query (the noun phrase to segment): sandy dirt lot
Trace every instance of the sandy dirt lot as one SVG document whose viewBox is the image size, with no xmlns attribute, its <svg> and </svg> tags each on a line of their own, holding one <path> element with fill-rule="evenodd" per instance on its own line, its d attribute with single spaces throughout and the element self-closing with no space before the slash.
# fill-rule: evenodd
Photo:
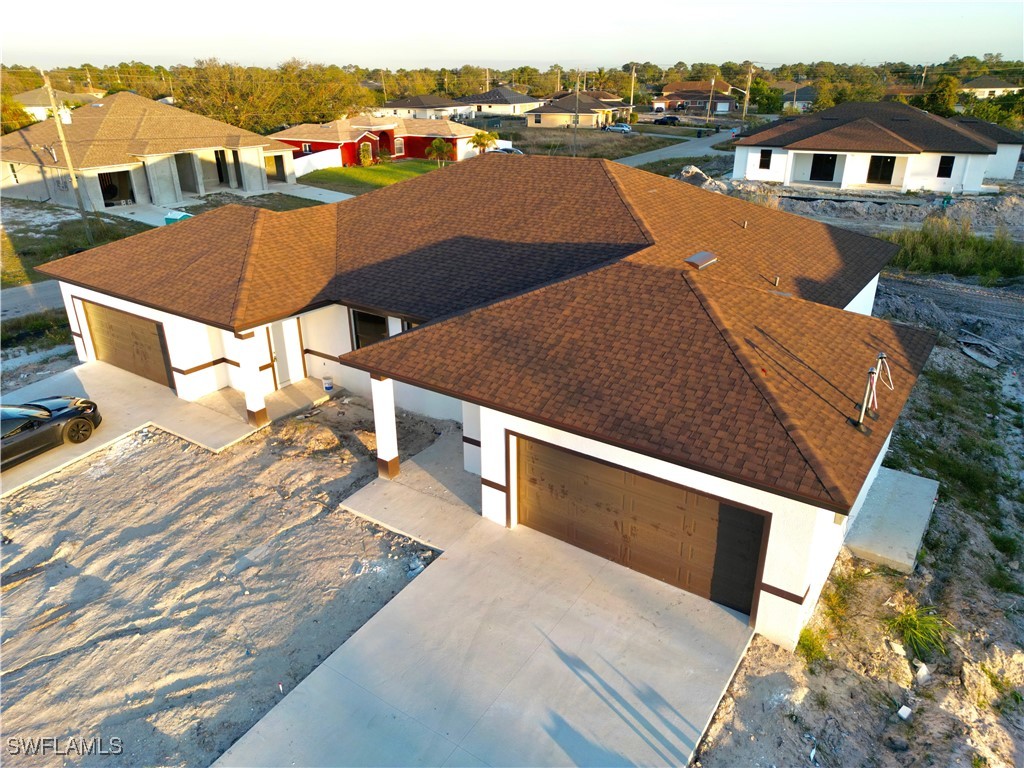
<svg viewBox="0 0 1024 768">
<path fill-rule="evenodd" d="M 309 419 L 286 419 L 216 456 L 159 430 L 140 431 L 101 452 L 4 499 L 2 683 L 3 765 L 130 765 L 207 766 L 426 566 L 437 553 L 338 509 L 338 501 L 376 476 L 372 413 L 362 399 L 338 397 Z M 119 744 L 122 755 L 26 757 L 21 739 L 59 738 L 65 752 L 73 739 L 110 751 Z M 398 440 L 409 455 L 421 450 L 454 424 L 402 415 Z"/>
</svg>

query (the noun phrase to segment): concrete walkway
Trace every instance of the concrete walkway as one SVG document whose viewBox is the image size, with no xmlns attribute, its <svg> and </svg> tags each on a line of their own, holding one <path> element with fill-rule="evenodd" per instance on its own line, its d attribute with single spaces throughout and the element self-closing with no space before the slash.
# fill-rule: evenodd
<svg viewBox="0 0 1024 768">
<path fill-rule="evenodd" d="M 347 506 L 402 529 L 416 529 L 423 541 L 448 544 L 443 554 L 281 701 L 216 762 L 215 766 L 464 766 L 687 765 L 753 634 L 743 616 L 522 526 L 511 531 L 482 519 L 458 496 L 479 480 L 462 471 L 458 435 L 449 435 L 403 465 L 398 483 L 379 480 L 348 499 Z"/>
<path fill-rule="evenodd" d="M 211 451 L 218 452 L 254 433 L 256 429 L 227 408 L 213 408 L 180 399 L 170 389 L 102 362 L 88 362 L 4 395 L 3 403 L 26 403 L 46 395 L 72 395 L 94 400 L 99 406 L 103 421 L 86 443 L 62 445 L 3 471 L 2 494 L 7 494 L 36 481 L 110 445 L 142 427 L 152 425 Z M 272 420 L 308 408 L 313 404 L 327 399 L 316 380 L 306 379 L 267 398 L 268 415 Z"/>
<path fill-rule="evenodd" d="M 282 194 L 325 203 L 333 203 L 349 199 L 354 196 L 307 185 L 271 182 L 268 190 L 254 193 L 244 193 L 240 189 L 218 188 L 211 192 L 231 194 L 244 198 L 269 194 Z M 150 204 L 137 204 L 130 206 L 116 206 L 105 209 L 101 212 L 155 226 L 165 226 L 165 216 L 172 211 L 182 211 L 187 213 L 190 206 L 198 205 L 203 202 L 203 197 L 190 197 L 172 207 L 159 206 Z"/>
<path fill-rule="evenodd" d="M 0 291 L 0 315 L 4 319 L 10 319 L 40 312 L 50 309 L 58 309 L 64 307 L 58 280 L 47 280 L 26 285 L 7 288 Z"/>
<path fill-rule="evenodd" d="M 694 138 L 662 148 L 620 159 L 615 161 L 628 166 L 634 167 L 662 160 L 677 158 L 697 157 L 707 155 L 730 155 L 734 153 L 712 149 L 713 145 L 729 140 L 730 135 L 728 130 L 724 130 L 716 135 L 713 131 L 710 135 L 699 139 Z"/>
</svg>

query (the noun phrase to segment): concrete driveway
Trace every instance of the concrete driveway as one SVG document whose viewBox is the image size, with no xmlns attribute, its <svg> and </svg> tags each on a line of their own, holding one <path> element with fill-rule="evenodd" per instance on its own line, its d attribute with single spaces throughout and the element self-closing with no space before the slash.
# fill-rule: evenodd
<svg viewBox="0 0 1024 768">
<path fill-rule="evenodd" d="M 666 159 L 696 157 L 707 155 L 730 155 L 734 153 L 713 149 L 713 145 L 727 141 L 730 137 L 729 130 L 724 130 L 717 134 L 712 131 L 709 135 L 699 139 L 695 138 L 680 142 L 666 147 L 627 157 L 621 158 L 615 162 L 634 167 Z"/>
<path fill-rule="evenodd" d="M 216 766 L 435 766 L 687 765 L 752 636 L 745 617 L 524 527 L 510 531 L 479 518 L 457 498 L 462 483 L 407 470 L 446 438 L 404 466 L 384 497 L 370 489 L 389 482 L 378 480 L 345 503 L 350 506 L 386 499 L 386 503 L 367 511 L 379 519 L 418 506 L 440 514 L 445 537 L 454 540 L 441 556 L 289 694 L 216 762 Z M 457 437 L 438 449 L 457 454 Z M 423 525 L 425 516 L 405 524 Z M 458 527 L 449 518 L 460 515 Z"/>
</svg>

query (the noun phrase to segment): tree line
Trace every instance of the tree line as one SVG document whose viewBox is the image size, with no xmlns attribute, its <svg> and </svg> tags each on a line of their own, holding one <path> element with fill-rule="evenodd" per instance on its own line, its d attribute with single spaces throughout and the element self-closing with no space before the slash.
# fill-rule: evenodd
<svg viewBox="0 0 1024 768">
<path fill-rule="evenodd" d="M 818 94 L 814 109 L 824 109 L 846 101 L 877 101 L 893 86 L 918 87 L 922 106 L 951 110 L 949 88 L 986 73 L 1016 84 L 1024 82 L 1024 62 L 1005 60 L 998 53 L 981 56 L 951 56 L 947 61 L 929 65 L 888 62 L 874 66 L 823 61 L 763 67 L 752 62 L 694 63 L 677 62 L 666 69 L 651 62 L 626 62 L 620 66 L 582 71 L 553 64 L 543 71 L 531 65 L 498 70 L 471 65 L 437 69 L 369 69 L 353 64 L 338 66 L 291 59 L 275 67 L 251 67 L 212 58 L 195 61 L 192 65 L 155 66 L 135 61 L 100 67 L 86 63 L 49 72 L 54 88 L 69 92 L 129 90 L 150 98 L 171 97 L 182 108 L 259 133 L 267 133 L 289 124 L 327 121 L 364 112 L 393 99 L 432 93 L 453 97 L 470 96 L 501 83 L 541 99 L 572 88 L 610 91 L 627 98 L 632 87 L 634 104 L 647 104 L 667 82 L 716 79 L 745 90 L 748 72 L 751 76 L 750 101 L 762 113 L 776 113 L 785 109 L 778 81 L 812 82 Z M 10 96 L 42 86 L 42 79 L 37 70 L 21 65 L 0 66 L 4 133 L 32 122 Z M 1024 115 L 1019 103 L 981 105 L 980 110 L 996 121 L 1018 126 Z"/>
</svg>

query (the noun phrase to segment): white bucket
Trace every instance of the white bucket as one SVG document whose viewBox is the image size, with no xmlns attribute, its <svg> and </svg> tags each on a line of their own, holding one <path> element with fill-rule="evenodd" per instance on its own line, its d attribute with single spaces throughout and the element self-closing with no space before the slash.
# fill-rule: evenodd
<svg viewBox="0 0 1024 768">
<path fill-rule="evenodd" d="M 324 376 L 322 378 L 324 391 L 329 392 L 333 391 L 333 376 Z"/>
</svg>

